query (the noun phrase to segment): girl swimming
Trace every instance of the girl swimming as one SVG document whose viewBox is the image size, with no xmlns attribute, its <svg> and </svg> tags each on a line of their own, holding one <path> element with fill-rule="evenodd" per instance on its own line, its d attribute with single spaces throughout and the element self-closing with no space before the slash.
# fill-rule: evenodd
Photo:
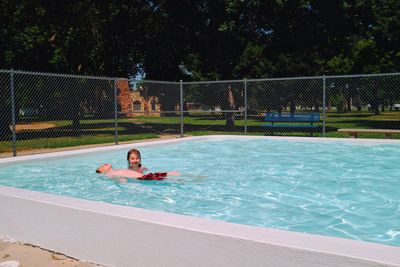
<svg viewBox="0 0 400 267">
<path fill-rule="evenodd" d="M 128 151 L 127 155 L 128 169 L 136 171 L 142 173 L 145 171 L 149 170 L 141 164 L 141 155 L 139 150 L 135 149 L 132 149 Z"/>
</svg>

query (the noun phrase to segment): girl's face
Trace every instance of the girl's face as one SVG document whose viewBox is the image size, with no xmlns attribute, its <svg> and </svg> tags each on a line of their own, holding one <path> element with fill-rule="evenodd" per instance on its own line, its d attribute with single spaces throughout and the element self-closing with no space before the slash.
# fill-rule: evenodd
<svg viewBox="0 0 400 267">
<path fill-rule="evenodd" d="M 132 167 L 138 167 L 138 163 L 139 165 L 141 161 L 140 157 L 134 153 L 132 153 L 129 157 L 129 165 Z"/>
</svg>

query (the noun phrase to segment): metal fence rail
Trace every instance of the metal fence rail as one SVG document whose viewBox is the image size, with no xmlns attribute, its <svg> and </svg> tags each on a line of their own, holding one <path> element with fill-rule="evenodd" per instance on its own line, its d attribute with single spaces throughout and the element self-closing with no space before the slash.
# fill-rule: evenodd
<svg viewBox="0 0 400 267">
<path fill-rule="evenodd" d="M 7 70 L 0 70 L 0 157 L 56 151 L 72 147 L 100 144 L 115 144 L 126 141 L 155 137 L 165 134 L 177 135 L 234 134 L 346 137 L 346 133 L 337 130 L 345 128 L 384 129 L 400 130 L 400 73 L 385 74 L 309 77 L 191 82 L 134 81 L 123 78 L 99 77 L 43 73 Z M 315 122 L 298 120 L 300 114 L 317 114 L 319 119 Z M 360 137 L 384 138 L 382 133 L 364 133 Z M 265 114 L 285 119 L 266 122 Z M 391 138 L 400 138 L 400 134 L 394 134 Z"/>
</svg>

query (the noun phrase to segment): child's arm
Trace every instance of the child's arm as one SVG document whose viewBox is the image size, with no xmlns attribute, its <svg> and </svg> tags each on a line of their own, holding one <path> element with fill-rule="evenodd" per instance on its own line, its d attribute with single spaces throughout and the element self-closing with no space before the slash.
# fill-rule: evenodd
<svg viewBox="0 0 400 267">
<path fill-rule="evenodd" d="M 170 171 L 172 172 L 167 172 L 167 176 L 179 176 L 182 175 L 178 172 L 176 171 Z"/>
<path fill-rule="evenodd" d="M 134 178 L 138 178 L 143 176 L 144 175 L 136 171 L 123 169 L 119 169 L 121 170 L 115 170 L 108 174 L 107 175 L 107 176 L 112 177 L 119 177 Z"/>
</svg>

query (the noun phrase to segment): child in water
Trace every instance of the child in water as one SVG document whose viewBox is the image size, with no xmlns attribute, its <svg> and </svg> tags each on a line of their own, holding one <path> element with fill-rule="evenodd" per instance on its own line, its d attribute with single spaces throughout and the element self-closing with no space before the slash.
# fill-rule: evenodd
<svg viewBox="0 0 400 267">
<path fill-rule="evenodd" d="M 135 149 L 132 149 L 128 151 L 127 155 L 128 169 L 136 171 L 140 173 L 142 173 L 148 170 L 148 169 L 141 164 L 141 155 L 139 150 Z"/>
<path fill-rule="evenodd" d="M 135 149 L 132 149 L 127 152 L 128 169 L 122 169 L 114 170 L 111 164 L 108 163 L 100 165 L 96 170 L 97 173 L 105 174 L 107 177 L 114 178 L 120 178 L 119 181 L 122 182 L 126 182 L 128 178 L 135 178 L 141 180 L 162 180 L 169 176 L 180 176 L 180 173 L 175 171 L 171 172 L 162 172 L 150 173 L 144 174 L 148 169 L 144 167 L 141 163 L 141 155 L 139 150 Z"/>
<path fill-rule="evenodd" d="M 149 170 L 141 164 L 141 154 L 139 150 L 135 149 L 130 149 L 127 154 L 128 170 L 137 171 L 135 172 L 144 173 Z M 193 177 L 198 178 L 204 178 L 207 176 L 193 175 L 189 174 L 185 174 L 185 176 Z M 168 175 L 180 176 L 181 174 L 178 172 L 173 171 L 175 172 L 168 172 Z M 145 179 L 152 179 L 153 175 L 151 172 L 143 177 L 149 176 L 149 177 Z"/>
<path fill-rule="evenodd" d="M 120 178 L 119 181 L 122 182 L 126 182 L 128 177 L 129 178 L 135 178 L 141 180 L 162 180 L 166 178 L 168 176 L 180 176 L 180 173 L 176 172 L 166 172 L 158 173 L 160 172 L 144 174 L 133 170 L 121 169 L 114 170 L 111 164 L 107 163 L 99 166 L 96 170 L 97 173 L 105 174 L 107 177 L 114 178 Z"/>
</svg>

